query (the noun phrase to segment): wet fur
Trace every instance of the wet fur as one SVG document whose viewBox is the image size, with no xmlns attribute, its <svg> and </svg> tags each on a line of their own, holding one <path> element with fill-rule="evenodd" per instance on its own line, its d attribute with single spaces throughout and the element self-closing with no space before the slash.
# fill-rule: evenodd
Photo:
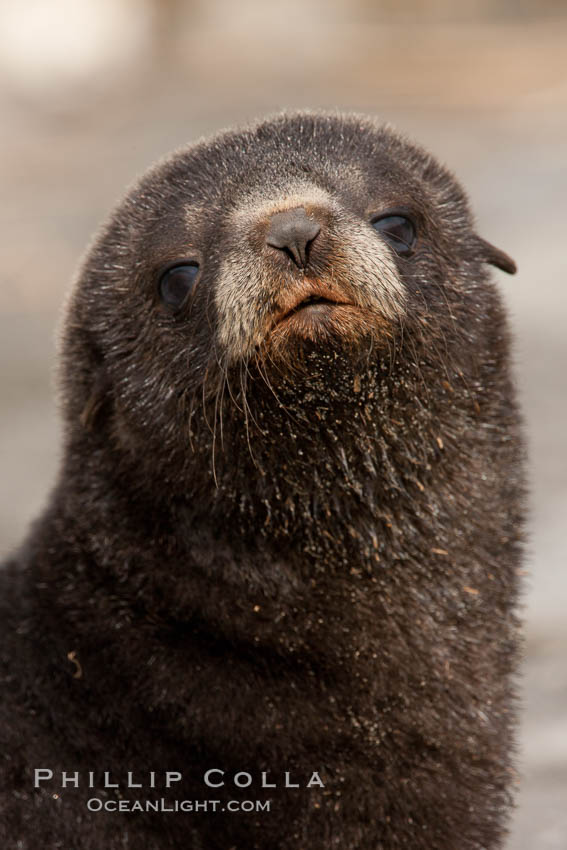
<svg viewBox="0 0 567 850">
<path fill-rule="evenodd" d="M 64 325 L 61 379 L 66 436 L 63 464 L 48 507 L 2 574 L 1 845 L 19 848 L 245 850 L 393 850 L 491 850 L 502 846 L 513 788 L 514 677 L 519 655 L 517 605 L 524 508 L 523 447 L 509 364 L 509 344 L 502 304 L 485 265 L 490 261 L 511 272 L 511 260 L 477 236 L 460 186 L 431 156 L 391 131 L 357 116 L 301 114 L 277 118 L 181 151 L 153 169 L 128 195 L 98 237 L 81 271 Z M 240 199 L 279 191 L 309 180 L 365 227 L 376 208 L 409 207 L 418 221 L 421 242 L 413 258 L 389 257 L 404 288 L 403 309 L 384 311 L 378 298 L 359 321 L 346 316 L 333 329 L 300 339 L 284 327 L 258 341 L 258 326 L 244 323 L 239 356 L 218 337 L 223 318 L 214 289 L 225 256 L 243 256 L 227 221 Z M 57 770 L 183 771 L 183 798 L 273 798 L 272 812 L 259 815 L 89 814 L 83 805 L 93 790 L 32 789 L 33 767 Z M 319 770 L 326 788 L 206 792 L 200 777 L 210 767 L 307 776 Z M 195 297 L 179 316 L 163 311 L 156 294 L 156 275 L 168 261 L 198 255 L 203 269 Z M 334 273 L 331 251 L 312 260 L 321 280 Z M 269 317 L 270 299 L 258 306 Z M 273 266 L 263 280 L 277 279 Z"/>
</svg>

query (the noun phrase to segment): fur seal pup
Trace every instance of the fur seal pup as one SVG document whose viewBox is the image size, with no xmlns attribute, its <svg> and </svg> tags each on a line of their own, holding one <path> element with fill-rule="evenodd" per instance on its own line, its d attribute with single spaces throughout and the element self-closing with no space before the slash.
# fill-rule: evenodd
<svg viewBox="0 0 567 850">
<path fill-rule="evenodd" d="M 61 471 L 47 508 L 2 574 L 1 846 L 12 848 L 278 850 L 477 850 L 502 847 L 513 782 L 514 682 L 519 653 L 517 603 L 524 497 L 521 429 L 510 372 L 506 320 L 486 263 L 514 272 L 511 259 L 476 235 L 465 195 L 456 180 L 425 151 L 373 120 L 351 114 L 281 114 L 242 131 L 229 131 L 179 151 L 149 171 L 127 195 L 99 234 L 82 267 L 63 326 L 61 378 L 65 441 Z"/>
</svg>

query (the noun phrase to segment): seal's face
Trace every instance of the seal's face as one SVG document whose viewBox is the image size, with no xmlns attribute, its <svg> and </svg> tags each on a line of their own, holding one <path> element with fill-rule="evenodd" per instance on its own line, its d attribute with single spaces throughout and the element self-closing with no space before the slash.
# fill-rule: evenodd
<svg viewBox="0 0 567 850">
<path fill-rule="evenodd" d="M 342 388 L 342 406 L 377 399 L 381 371 L 386 368 L 391 386 L 421 374 L 428 365 L 440 373 L 449 366 L 467 373 L 485 358 L 492 291 L 482 264 L 488 261 L 512 272 L 513 262 L 475 235 L 465 196 L 454 178 L 425 152 L 386 128 L 356 116 L 298 114 L 278 117 L 241 132 L 229 132 L 179 152 L 150 171 L 120 205 L 88 257 L 73 298 L 66 342 L 67 418 L 88 427 L 106 409 L 106 439 L 136 457 L 153 450 L 153 470 L 160 460 L 179 470 L 195 446 L 211 442 L 202 433 L 216 434 L 225 407 L 236 431 L 244 422 L 249 442 L 251 426 L 269 415 L 260 399 L 266 387 L 275 406 L 316 404 Z M 285 383 L 298 365 L 307 362 L 307 371 L 289 394 Z"/>
<path fill-rule="evenodd" d="M 310 180 L 293 177 L 278 190 L 272 189 L 267 197 L 251 191 L 227 218 L 231 238 L 219 269 L 215 298 L 219 342 L 230 363 L 251 357 L 255 351 L 266 349 L 272 357 L 291 357 L 303 339 L 321 345 L 335 342 L 349 344 L 363 336 L 386 334 L 390 325 L 404 314 L 405 290 L 391 248 L 384 239 L 380 239 L 372 225 L 344 203 L 339 186 L 335 192 L 321 187 L 313 175 Z"/>
</svg>

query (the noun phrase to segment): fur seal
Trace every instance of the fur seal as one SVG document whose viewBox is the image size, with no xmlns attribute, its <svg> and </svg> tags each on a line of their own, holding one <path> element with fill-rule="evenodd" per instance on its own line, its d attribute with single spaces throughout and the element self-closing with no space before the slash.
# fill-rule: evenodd
<svg viewBox="0 0 567 850">
<path fill-rule="evenodd" d="M 519 658 L 517 602 L 524 515 L 523 440 L 509 365 L 509 343 L 503 307 L 486 265 L 514 272 L 512 259 L 476 235 L 465 194 L 454 177 L 427 152 L 374 120 L 356 115 L 301 113 L 278 115 L 241 131 L 228 131 L 177 152 L 150 170 L 120 203 L 91 248 L 72 293 L 62 334 L 61 377 L 65 443 L 60 474 L 47 508 L 2 573 L 1 845 L 16 848 L 250 850 L 392 850 L 490 850 L 502 846 L 513 785 L 514 680 Z"/>
</svg>

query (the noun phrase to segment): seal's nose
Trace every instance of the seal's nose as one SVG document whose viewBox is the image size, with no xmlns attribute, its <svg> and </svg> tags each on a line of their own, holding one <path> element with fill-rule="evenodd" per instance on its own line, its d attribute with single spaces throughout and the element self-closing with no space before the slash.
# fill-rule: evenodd
<svg viewBox="0 0 567 850">
<path fill-rule="evenodd" d="M 301 269 L 307 265 L 310 244 L 321 230 L 320 224 L 309 217 L 303 207 L 299 207 L 272 214 L 268 231 L 266 238 L 266 244 L 286 252 Z"/>
</svg>

